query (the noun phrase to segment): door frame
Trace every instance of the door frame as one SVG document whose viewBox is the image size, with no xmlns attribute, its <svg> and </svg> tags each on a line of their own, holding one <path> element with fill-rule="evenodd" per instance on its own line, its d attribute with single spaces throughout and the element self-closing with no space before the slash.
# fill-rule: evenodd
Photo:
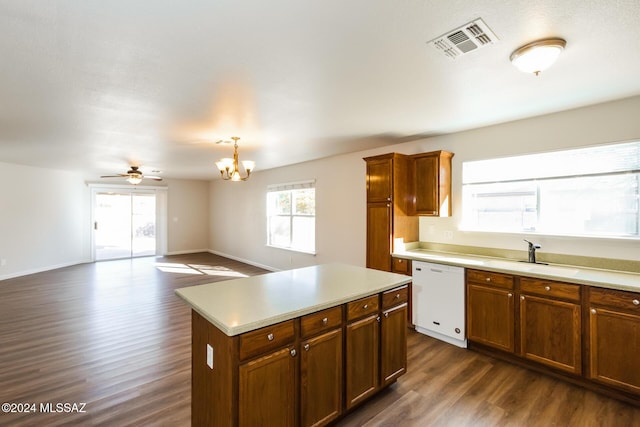
<svg viewBox="0 0 640 427">
<path fill-rule="evenodd" d="M 96 194 L 112 191 L 120 193 L 125 192 L 133 194 L 138 193 L 151 194 L 155 194 L 156 198 L 156 256 L 165 256 L 167 252 L 167 198 L 168 188 L 156 186 L 144 186 L 97 184 L 89 184 L 90 192 L 90 219 L 89 223 L 90 245 L 91 258 L 92 262 L 96 262 L 95 239 L 95 232 L 94 228 L 95 218 L 95 208 Z"/>
</svg>

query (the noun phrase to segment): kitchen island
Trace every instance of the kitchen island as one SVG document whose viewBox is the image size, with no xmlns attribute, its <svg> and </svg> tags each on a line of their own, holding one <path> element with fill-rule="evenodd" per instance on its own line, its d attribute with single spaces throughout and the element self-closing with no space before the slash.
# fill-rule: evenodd
<svg viewBox="0 0 640 427">
<path fill-rule="evenodd" d="M 324 425 L 338 418 L 388 385 L 406 372 L 406 326 L 409 277 L 345 264 L 327 264 L 179 289 L 175 293 L 192 308 L 192 426 L 236 426 L 263 425 L 286 426 Z"/>
</svg>

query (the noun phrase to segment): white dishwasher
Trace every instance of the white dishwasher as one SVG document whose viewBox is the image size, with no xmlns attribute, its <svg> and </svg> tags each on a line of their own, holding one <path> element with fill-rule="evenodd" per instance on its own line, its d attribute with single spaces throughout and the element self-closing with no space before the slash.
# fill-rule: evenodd
<svg viewBox="0 0 640 427">
<path fill-rule="evenodd" d="M 417 331 L 424 334 L 463 348 L 467 347 L 465 320 L 465 297 L 464 268 L 460 267 L 417 261 L 413 261 L 412 283 L 412 302 L 413 322 Z"/>
</svg>

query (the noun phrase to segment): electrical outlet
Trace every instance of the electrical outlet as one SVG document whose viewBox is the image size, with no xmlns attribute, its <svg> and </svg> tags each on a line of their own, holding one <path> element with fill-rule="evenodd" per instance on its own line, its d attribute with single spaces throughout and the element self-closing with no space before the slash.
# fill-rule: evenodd
<svg viewBox="0 0 640 427">
<path fill-rule="evenodd" d="M 211 345 L 207 344 L 207 364 L 211 370 L 212 368 L 213 370 L 213 349 Z"/>
</svg>

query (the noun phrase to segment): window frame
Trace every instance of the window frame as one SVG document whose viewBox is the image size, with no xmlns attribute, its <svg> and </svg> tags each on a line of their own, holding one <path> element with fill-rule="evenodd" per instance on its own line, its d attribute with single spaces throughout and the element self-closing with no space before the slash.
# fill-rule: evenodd
<svg viewBox="0 0 640 427">
<path fill-rule="evenodd" d="M 462 166 L 462 218 L 460 229 L 464 231 L 577 237 L 640 240 L 640 141 L 627 141 L 610 144 L 603 144 L 552 151 L 465 162 Z M 622 204 L 624 208 L 602 210 L 595 198 L 575 196 L 574 202 L 587 202 L 586 214 L 600 219 L 614 215 L 614 223 L 622 226 L 606 228 L 606 220 L 600 222 L 576 221 L 582 226 L 573 228 L 565 222 L 562 226 L 563 215 L 572 214 L 571 210 L 562 210 L 562 204 L 552 204 L 549 209 L 549 202 L 558 199 L 558 195 L 574 186 L 576 192 L 585 191 L 596 192 L 599 187 L 587 185 L 594 179 L 604 179 L 610 182 L 624 181 L 617 194 L 625 198 L 610 199 Z M 535 219 L 533 227 L 526 227 L 524 202 L 517 210 L 515 192 L 509 210 L 509 192 L 504 190 L 510 186 L 514 188 L 518 186 L 535 188 Z M 496 197 L 500 195 L 506 199 L 502 200 L 506 208 L 500 211 L 499 206 L 495 211 L 504 213 L 504 222 L 499 217 L 499 213 L 492 215 L 491 208 L 477 206 L 482 197 Z M 544 167 L 544 161 L 553 156 L 565 161 L 575 156 L 577 163 L 568 163 L 566 169 Z M 515 168 L 512 176 L 500 168 L 501 162 L 512 162 L 517 165 L 523 165 L 523 161 L 533 166 Z M 518 214 L 523 215 L 519 227 L 515 226 Z M 481 224 L 480 215 L 485 215 L 485 223 Z M 558 222 L 550 222 L 550 218 L 558 218 Z M 561 230 L 567 225 L 567 233 Z M 629 211 L 627 204 L 633 207 Z M 599 188 L 602 195 L 602 184 Z"/>
<path fill-rule="evenodd" d="M 316 191 L 315 180 L 304 181 L 280 184 L 274 184 L 267 186 L 266 197 L 266 241 L 266 246 L 273 248 L 295 252 L 314 255 L 316 254 Z M 295 245 L 295 218 L 313 218 L 313 244 L 311 249 Z M 288 245 L 275 244 L 272 232 L 272 218 L 288 218 L 289 241 Z M 294 193 L 298 191 L 307 191 L 313 189 L 313 214 L 295 213 L 295 197 Z M 269 195 L 282 192 L 290 192 L 290 205 L 288 213 L 273 213 Z"/>
</svg>

